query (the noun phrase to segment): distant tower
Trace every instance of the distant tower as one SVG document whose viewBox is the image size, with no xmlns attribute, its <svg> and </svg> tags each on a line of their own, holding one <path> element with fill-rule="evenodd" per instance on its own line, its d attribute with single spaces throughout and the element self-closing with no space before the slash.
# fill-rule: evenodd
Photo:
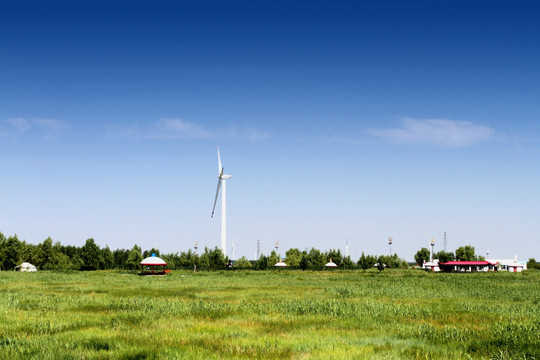
<svg viewBox="0 0 540 360">
<path fill-rule="evenodd" d="M 433 251 L 435 243 L 435 239 L 433 238 L 432 237 L 430 244 L 430 260 L 432 263 L 434 259 L 433 258 L 434 254 Z"/>
<path fill-rule="evenodd" d="M 390 257 L 392 254 L 392 250 L 391 248 L 393 240 L 392 237 L 390 237 L 388 238 L 389 252 Z"/>
<path fill-rule="evenodd" d="M 198 255 L 198 242 L 195 242 L 194 245 L 195 255 Z"/>
<path fill-rule="evenodd" d="M 257 240 L 256 258 L 257 261 L 259 259 L 261 254 L 260 253 L 260 240 Z"/>
<path fill-rule="evenodd" d="M 447 250 L 447 242 L 446 231 L 444 231 L 444 244 L 443 242 L 444 252 L 448 251 Z"/>
<path fill-rule="evenodd" d="M 232 239 L 232 250 L 231 248 L 232 255 L 232 259 L 234 262 L 235 258 L 235 248 L 234 239 Z"/>
<path fill-rule="evenodd" d="M 348 257 L 349 255 L 349 247 L 348 240 L 346 237 L 346 243 L 345 252 L 345 256 Z"/>
<path fill-rule="evenodd" d="M 276 241 L 275 244 L 275 248 L 277 254 L 278 252 L 279 246 L 279 242 Z"/>
</svg>

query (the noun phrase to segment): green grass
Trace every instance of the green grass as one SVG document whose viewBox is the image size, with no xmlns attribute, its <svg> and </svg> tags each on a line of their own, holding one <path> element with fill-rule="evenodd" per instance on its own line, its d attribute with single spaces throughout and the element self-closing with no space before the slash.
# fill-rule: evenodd
<svg viewBox="0 0 540 360">
<path fill-rule="evenodd" d="M 25 359 L 278 359 L 540 359 L 540 272 L 517 273 L 433 274 L 412 269 L 381 272 L 309 272 L 295 271 L 273 272 L 175 272 L 165 277 L 143 277 L 123 272 L 24 273 L 0 272 L 0 358 Z"/>
</svg>

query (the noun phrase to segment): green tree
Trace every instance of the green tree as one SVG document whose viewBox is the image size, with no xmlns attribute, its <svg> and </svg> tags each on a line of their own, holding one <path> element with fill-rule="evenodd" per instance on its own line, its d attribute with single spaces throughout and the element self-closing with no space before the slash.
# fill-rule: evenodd
<svg viewBox="0 0 540 360">
<path fill-rule="evenodd" d="M 87 239 L 85 245 L 81 249 L 81 257 L 83 264 L 81 270 L 95 270 L 99 269 L 101 264 L 103 260 L 102 261 L 101 251 L 99 247 L 95 242 L 93 238 Z"/>
<path fill-rule="evenodd" d="M 304 271 L 309 268 L 308 255 L 306 251 L 303 251 L 302 253 L 302 257 L 300 261 L 299 267 Z"/>
<path fill-rule="evenodd" d="M 228 262 L 228 258 L 226 258 L 221 250 L 217 247 L 211 250 L 205 246 L 205 250 L 201 257 L 201 268 L 206 269 L 215 270 L 219 270 L 226 269 Z M 202 267 L 204 263 L 204 268 Z"/>
<path fill-rule="evenodd" d="M 285 261 L 288 267 L 293 268 L 299 268 L 301 259 L 302 259 L 302 253 L 299 249 L 295 248 L 292 248 L 286 251 L 286 259 Z"/>
<path fill-rule="evenodd" d="M 266 270 L 268 267 L 268 257 L 264 256 L 266 255 L 261 254 L 259 258 L 255 263 L 253 268 L 256 270 Z"/>
<path fill-rule="evenodd" d="M 138 269 L 140 265 L 140 263 L 143 259 L 142 255 L 142 251 L 140 247 L 138 245 L 134 245 L 134 246 L 129 252 L 126 264 L 128 269 L 133 270 Z"/>
<path fill-rule="evenodd" d="M 343 257 L 342 264 L 344 269 L 354 269 L 355 267 L 355 265 L 350 256 L 345 256 L 347 257 Z"/>
<path fill-rule="evenodd" d="M 279 262 L 280 260 L 278 253 L 274 250 L 273 249 L 269 257 L 268 258 L 268 267 L 270 268 L 274 268 L 275 264 Z"/>
<path fill-rule="evenodd" d="M 340 250 L 338 249 L 332 249 L 325 253 L 326 260 L 325 258 L 325 261 L 327 262 L 332 261 L 340 267 L 343 267 L 342 260 L 343 262 L 343 257 Z"/>
<path fill-rule="evenodd" d="M 114 263 L 114 267 L 120 269 L 128 268 L 127 267 L 127 263 L 129 252 L 129 250 L 123 249 L 117 249 L 113 251 Z"/>
<path fill-rule="evenodd" d="M 101 251 L 101 260 L 100 269 L 109 269 L 114 268 L 114 263 L 115 263 L 113 254 L 107 244 Z"/>
<path fill-rule="evenodd" d="M 235 262 L 234 267 L 237 269 L 251 269 L 252 267 L 252 265 L 250 261 L 244 256 L 243 256 Z"/>
<path fill-rule="evenodd" d="M 4 269 L 8 270 L 12 270 L 21 263 L 22 244 L 19 240 L 16 234 L 6 239 L 4 243 L 3 259 L 2 261 Z"/>
<path fill-rule="evenodd" d="M 309 269 L 316 270 L 321 270 L 323 269 L 326 262 L 325 261 L 326 259 L 325 254 L 321 253 L 322 252 L 317 249 L 313 248 L 311 248 L 307 255 L 308 267 Z"/>
<path fill-rule="evenodd" d="M 190 249 L 186 252 L 181 252 L 178 258 L 178 261 L 177 266 L 182 269 L 189 270 L 193 270 L 194 268 L 197 264 L 198 260 L 198 256 L 195 252 Z"/>
<path fill-rule="evenodd" d="M 442 250 L 440 251 L 434 255 L 434 258 L 439 260 L 439 263 L 445 263 L 449 261 L 453 261 L 455 258 L 453 252 L 446 252 Z"/>
<path fill-rule="evenodd" d="M 379 271 L 383 271 L 385 269 L 384 256 L 379 256 L 377 260 L 377 268 Z"/>
<path fill-rule="evenodd" d="M 418 251 L 417 252 L 414 257 L 418 265 L 422 267 L 424 263 L 425 262 L 429 261 L 430 257 L 430 252 L 427 248 L 423 247 Z"/>
<path fill-rule="evenodd" d="M 477 256 L 475 254 L 475 249 L 473 246 L 467 245 L 465 246 L 459 247 L 456 251 L 455 255 L 457 260 L 462 261 L 472 261 L 477 260 Z"/>
<path fill-rule="evenodd" d="M 0 232 L 0 269 L 6 269 L 4 265 L 5 254 L 6 244 L 7 240 L 2 232 Z"/>
<path fill-rule="evenodd" d="M 145 250 L 143 253 L 143 259 L 149 257 L 153 255 L 151 254 L 155 254 L 155 256 L 160 257 L 160 253 L 159 249 L 153 248 L 149 250 Z"/>
<path fill-rule="evenodd" d="M 530 258 L 527 263 L 527 269 L 540 269 L 540 263 L 539 263 L 534 259 L 536 258 Z"/>
<path fill-rule="evenodd" d="M 364 252 L 362 252 L 361 256 L 358 261 L 358 266 L 359 266 L 365 271 L 372 268 L 375 264 L 377 261 L 376 257 L 369 255 L 365 256 Z"/>
<path fill-rule="evenodd" d="M 54 251 L 53 246 L 53 240 L 49 237 L 38 245 L 38 253 L 37 260 L 35 264 L 38 269 L 50 269 L 50 267 L 46 265 L 50 262 L 54 255 L 53 252 Z"/>
</svg>

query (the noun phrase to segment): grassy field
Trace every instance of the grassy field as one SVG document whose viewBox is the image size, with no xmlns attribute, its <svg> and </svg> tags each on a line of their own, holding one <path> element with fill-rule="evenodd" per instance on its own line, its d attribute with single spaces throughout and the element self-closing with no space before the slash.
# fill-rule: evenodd
<svg viewBox="0 0 540 360">
<path fill-rule="evenodd" d="M 387 271 L 381 272 L 306 272 L 298 271 L 173 273 L 164 277 L 143 277 L 123 272 L 26 273 L 0 272 L 0 358 L 8 359 L 269 359 L 540 359 L 540 272 L 516 273 L 433 274 L 414 270 Z"/>
</svg>

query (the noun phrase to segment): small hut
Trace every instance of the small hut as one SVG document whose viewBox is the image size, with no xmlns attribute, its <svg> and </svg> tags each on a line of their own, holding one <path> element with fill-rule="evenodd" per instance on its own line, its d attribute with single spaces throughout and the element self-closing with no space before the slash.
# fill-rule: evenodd
<svg viewBox="0 0 540 360">
<path fill-rule="evenodd" d="M 333 262 L 331 258 L 330 260 L 326 265 L 325 263 L 325 267 L 332 268 L 337 268 L 338 265 Z"/>
<path fill-rule="evenodd" d="M 141 275 L 164 275 L 170 271 L 164 269 L 167 264 L 164 260 L 158 257 L 154 253 L 149 257 L 145 258 L 140 264 L 142 268 L 141 269 Z M 157 272 L 155 268 L 156 268 L 157 266 Z"/>
<path fill-rule="evenodd" d="M 36 266 L 32 265 L 32 264 L 27 262 L 23 262 L 22 264 L 16 267 L 16 270 L 18 270 L 21 272 L 37 272 L 37 270 Z"/>
</svg>

